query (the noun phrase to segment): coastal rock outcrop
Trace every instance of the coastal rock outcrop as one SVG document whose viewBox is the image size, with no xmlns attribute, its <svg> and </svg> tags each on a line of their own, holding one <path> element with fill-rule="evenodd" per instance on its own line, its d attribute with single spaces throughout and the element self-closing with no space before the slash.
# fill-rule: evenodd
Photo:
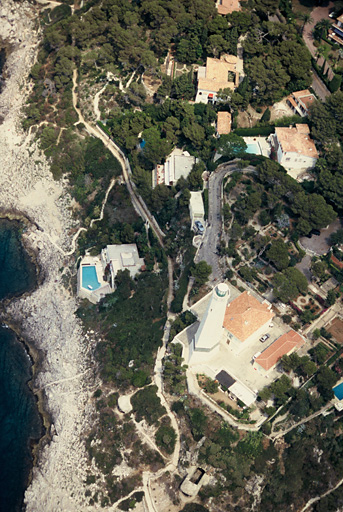
<svg viewBox="0 0 343 512">
<path fill-rule="evenodd" d="M 77 511 L 89 509 L 85 497 L 86 453 L 82 438 L 91 421 L 93 408 L 90 398 L 94 390 L 94 373 L 89 340 L 83 333 L 81 324 L 74 314 L 77 304 L 64 286 L 61 271 L 69 262 L 65 260 L 64 251 L 69 251 L 71 238 L 69 234 L 75 226 L 69 210 L 70 200 L 63 183 L 54 181 L 50 172 L 48 163 L 31 137 L 23 133 L 20 126 L 20 113 L 29 85 L 26 80 L 36 54 L 39 34 L 35 7 L 27 2 L 15 2 L 11 0 L 2 0 L 0 7 L 0 38 L 11 45 L 11 53 L 7 59 L 7 78 L 0 99 L 0 159 L 1 163 L 0 184 L 0 209 L 21 212 L 34 222 L 23 235 L 25 241 L 36 253 L 44 278 L 40 286 L 31 294 L 13 301 L 7 311 L 11 320 L 21 325 L 21 332 L 28 341 L 33 344 L 39 355 L 32 386 L 44 399 L 44 407 L 54 425 L 52 439 L 44 442 L 38 454 L 31 483 L 26 492 L 25 501 L 27 512 Z"/>
</svg>

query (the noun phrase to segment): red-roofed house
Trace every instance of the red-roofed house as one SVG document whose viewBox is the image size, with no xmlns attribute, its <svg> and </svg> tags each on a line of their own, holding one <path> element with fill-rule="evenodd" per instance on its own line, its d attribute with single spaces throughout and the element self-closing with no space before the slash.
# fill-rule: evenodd
<svg viewBox="0 0 343 512">
<path fill-rule="evenodd" d="M 314 103 L 316 99 L 314 95 L 308 90 L 298 91 L 294 92 L 288 97 L 286 101 L 295 114 L 299 115 L 303 117 L 307 116 L 309 107 Z"/>
<path fill-rule="evenodd" d="M 271 310 L 271 306 L 266 301 L 260 302 L 249 292 L 245 291 L 227 305 L 224 318 L 223 326 L 226 330 L 230 347 L 239 352 L 249 344 L 249 342 L 257 339 L 264 334 L 274 315 Z"/>
<path fill-rule="evenodd" d="M 254 364 L 259 369 L 266 371 L 268 371 L 273 368 L 284 355 L 288 355 L 299 348 L 304 345 L 305 341 L 298 333 L 293 330 L 291 330 L 280 337 L 276 340 L 265 350 L 255 359 Z"/>
<path fill-rule="evenodd" d="M 241 10 L 239 0 L 218 0 L 216 4 L 217 10 L 218 10 L 218 14 L 223 15 L 224 15 L 237 11 Z"/>
<path fill-rule="evenodd" d="M 332 262 L 337 268 L 342 269 L 343 267 L 343 262 L 339 261 L 337 257 L 332 254 L 331 253 L 331 258 L 330 258 Z"/>
</svg>

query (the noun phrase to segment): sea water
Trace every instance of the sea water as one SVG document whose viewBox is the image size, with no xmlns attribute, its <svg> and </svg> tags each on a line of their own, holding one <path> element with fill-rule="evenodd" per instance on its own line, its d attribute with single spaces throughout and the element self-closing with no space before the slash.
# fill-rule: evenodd
<svg viewBox="0 0 343 512">
<path fill-rule="evenodd" d="M 42 425 L 35 398 L 27 384 L 32 376 L 32 366 L 26 350 L 13 331 L 5 326 L 0 326 L 0 512 L 16 512 L 22 509 L 23 498 L 32 464 L 31 443 L 41 437 L 42 431 Z M 21 230 L 23 226 L 17 221 L 0 220 L 0 300 L 7 299 L 33 289 L 36 283 L 36 268 L 21 244 Z"/>
</svg>

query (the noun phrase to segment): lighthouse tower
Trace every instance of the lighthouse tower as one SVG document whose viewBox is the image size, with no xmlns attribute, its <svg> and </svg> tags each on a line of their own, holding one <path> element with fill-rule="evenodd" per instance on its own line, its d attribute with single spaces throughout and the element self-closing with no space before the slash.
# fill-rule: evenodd
<svg viewBox="0 0 343 512">
<path fill-rule="evenodd" d="M 224 283 L 220 283 L 213 290 L 208 306 L 193 340 L 190 349 L 190 363 L 200 363 L 212 357 L 219 350 L 219 346 L 223 331 L 223 324 L 226 307 L 229 295 L 229 287 Z"/>
</svg>

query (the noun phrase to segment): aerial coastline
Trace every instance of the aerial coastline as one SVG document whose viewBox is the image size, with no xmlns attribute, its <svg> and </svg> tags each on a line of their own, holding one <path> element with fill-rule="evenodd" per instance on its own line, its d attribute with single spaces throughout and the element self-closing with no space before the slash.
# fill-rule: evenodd
<svg viewBox="0 0 343 512">
<path fill-rule="evenodd" d="M 0 113 L 2 120 L 0 131 L 2 171 L 0 178 L 0 202 L 1 216 L 9 218 L 24 218 L 26 225 L 23 240 L 25 247 L 33 254 L 40 269 L 39 284 L 35 290 L 11 301 L 7 305 L 4 320 L 24 339 L 35 362 L 33 379 L 31 386 L 37 397 L 40 411 L 45 419 L 46 434 L 35 451 L 35 465 L 31 482 L 25 497 L 26 511 L 49 510 L 77 510 L 84 509 L 80 503 L 85 476 L 84 471 L 84 448 L 80 440 L 84 427 L 89 424 L 93 407 L 87 402 L 94 384 L 91 357 L 91 340 L 86 338 L 80 324 L 73 314 L 76 308 L 75 300 L 64 287 L 60 270 L 65 261 L 63 250 L 68 250 L 71 239 L 68 234 L 74 226 L 68 208 L 69 199 L 62 184 L 54 182 L 45 158 L 34 141 L 21 130 L 21 111 L 29 86 L 27 79 L 29 71 L 35 60 L 39 35 L 36 24 L 37 8 L 26 2 L 22 2 L 19 10 L 16 2 L 5 0 L 0 6 L 0 38 L 11 46 L 11 52 L 7 55 L 6 70 L 6 80 L 0 99 Z"/>
</svg>

